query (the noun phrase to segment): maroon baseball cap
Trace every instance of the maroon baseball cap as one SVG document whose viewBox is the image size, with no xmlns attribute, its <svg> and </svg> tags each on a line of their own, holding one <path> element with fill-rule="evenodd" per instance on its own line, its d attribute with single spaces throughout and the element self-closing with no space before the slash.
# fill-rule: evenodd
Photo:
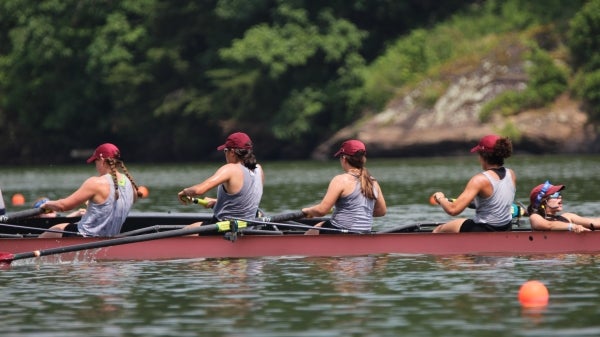
<svg viewBox="0 0 600 337">
<path fill-rule="evenodd" d="M 112 158 L 119 159 L 120 157 L 120 152 L 118 148 L 113 144 L 109 143 L 105 143 L 97 147 L 92 156 L 87 159 L 87 163 L 91 163 L 97 159 L 101 159 Z"/>
<path fill-rule="evenodd" d="M 545 196 L 549 196 L 566 188 L 566 185 L 553 185 L 548 182 L 538 185 L 531 190 L 530 195 L 530 203 L 536 207 L 540 205 L 542 200 Z"/>
<path fill-rule="evenodd" d="M 334 155 L 334 157 L 337 157 L 341 155 L 349 155 L 351 156 L 362 150 L 366 153 L 366 149 L 364 143 L 358 140 L 346 140 L 342 145 L 340 149 Z"/>
<path fill-rule="evenodd" d="M 236 132 L 228 136 L 224 144 L 221 145 L 216 149 L 220 151 L 227 148 L 252 149 L 253 147 L 252 141 L 248 135 L 242 132 Z"/>
<path fill-rule="evenodd" d="M 471 149 L 470 151 L 471 153 L 478 152 L 493 152 L 496 143 L 501 137 L 497 135 L 488 135 L 483 137 L 476 146 Z"/>
</svg>

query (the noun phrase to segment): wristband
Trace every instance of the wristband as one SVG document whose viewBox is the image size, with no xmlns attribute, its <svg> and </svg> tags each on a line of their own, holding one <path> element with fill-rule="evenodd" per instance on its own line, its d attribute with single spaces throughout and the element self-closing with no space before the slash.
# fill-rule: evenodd
<svg viewBox="0 0 600 337">
<path fill-rule="evenodd" d="M 572 231 L 572 223 L 569 223 L 568 230 L 568 231 Z"/>
</svg>

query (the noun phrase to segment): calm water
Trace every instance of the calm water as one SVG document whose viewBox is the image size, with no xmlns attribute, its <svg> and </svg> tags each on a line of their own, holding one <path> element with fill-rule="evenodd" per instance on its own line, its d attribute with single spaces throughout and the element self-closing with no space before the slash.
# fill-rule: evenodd
<svg viewBox="0 0 600 337">
<path fill-rule="evenodd" d="M 489 256 L 378 255 L 340 258 L 287 258 L 184 260 L 155 262 L 42 264 L 31 259 L 0 272 L 0 290 L 3 336 L 398 336 L 600 336 L 600 284 L 598 280 L 600 257 L 595 255 Z M 412 222 L 436 222 L 451 219 L 439 209 L 428 204 L 428 196 L 438 189 L 450 196 L 458 195 L 471 175 L 480 170 L 476 157 L 368 161 L 370 170 L 379 179 L 388 203 L 388 215 L 375 223 L 377 228 Z M 565 208 L 588 216 L 600 216 L 599 156 L 559 157 L 534 157 L 516 156 L 507 162 L 518 174 L 517 200 L 527 203 L 529 190 L 546 179 L 568 185 L 564 195 Z M 339 162 L 263 163 L 267 178 L 262 208 L 272 214 L 298 209 L 316 202 L 322 197 L 331 176 L 339 172 Z M 178 205 L 176 194 L 180 189 L 198 182 L 213 172 L 221 163 L 145 166 L 131 165 L 130 169 L 139 184 L 149 186 L 151 196 L 135 205 L 137 211 L 205 212 L 201 207 Z M 25 195 L 28 207 L 39 196 L 60 197 L 72 192 L 93 170 L 93 166 L 0 168 L 0 183 L 10 211 L 22 209 L 10 206 L 10 196 L 17 192 Z M 549 306 L 537 310 L 523 310 L 516 299 L 520 284 L 531 279 L 539 279 L 548 287 L 551 297 Z"/>
</svg>

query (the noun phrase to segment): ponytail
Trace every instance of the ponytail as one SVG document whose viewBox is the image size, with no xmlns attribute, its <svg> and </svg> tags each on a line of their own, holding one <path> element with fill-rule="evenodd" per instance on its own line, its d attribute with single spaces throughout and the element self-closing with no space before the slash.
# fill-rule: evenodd
<svg viewBox="0 0 600 337">
<path fill-rule="evenodd" d="M 349 165 L 356 168 L 360 170 L 359 177 L 361 188 L 361 193 L 366 197 L 370 199 L 376 199 L 374 188 L 374 184 L 375 178 L 370 174 L 368 170 L 365 166 L 366 162 L 366 155 L 365 151 L 359 150 L 354 155 L 350 156 L 346 155 L 346 159 Z"/>
</svg>

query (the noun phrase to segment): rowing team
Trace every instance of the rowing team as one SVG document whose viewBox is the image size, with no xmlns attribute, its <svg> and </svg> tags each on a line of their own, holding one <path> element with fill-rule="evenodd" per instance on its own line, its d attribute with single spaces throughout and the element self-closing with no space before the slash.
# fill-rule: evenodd
<svg viewBox="0 0 600 337">
<path fill-rule="evenodd" d="M 97 147 L 86 163 L 94 163 L 98 174 L 85 180 L 77 190 L 67 197 L 59 200 L 47 200 L 39 205 L 42 210 L 60 212 L 74 209 L 83 204 L 88 204 L 79 222 L 58 224 L 38 237 L 83 236 L 111 237 L 119 234 L 133 204 L 142 193 L 125 166 L 119 150 L 114 144 L 106 143 Z M 510 139 L 488 134 L 469 152 L 477 154 L 483 171 L 473 176 L 468 182 L 463 192 L 455 199 L 449 199 L 441 192 L 435 192 L 431 197 L 448 214 L 453 216 L 460 215 L 470 204 L 475 210 L 475 215 L 472 219 L 458 218 L 434 228 L 434 233 L 508 231 L 512 230 L 513 204 L 516 188 L 516 176 L 513 170 L 504 167 L 504 160 L 512 155 L 512 144 Z M 366 148 L 363 142 L 353 139 L 344 142 L 334 156 L 339 159 L 342 172 L 332 178 L 323 198 L 318 204 L 304 208 L 300 214 L 306 217 L 322 217 L 334 210 L 329 219 L 316 225 L 305 234 L 318 234 L 320 228 L 336 229 L 357 233 L 372 232 L 373 217 L 385 216 L 387 209 L 385 199 L 378 181 L 371 175 L 366 167 Z M 226 162 L 212 175 L 200 183 L 183 189 L 178 193 L 179 200 L 186 204 L 216 188 L 217 198 L 204 198 L 204 206 L 213 209 L 213 218 L 208 221 L 194 223 L 186 226 L 190 228 L 230 219 L 250 219 L 256 216 L 263 193 L 264 173 L 254 154 L 253 144 L 249 136 L 242 132 L 235 132 L 228 136 L 224 144 L 220 145 L 216 150 L 223 151 Z M 532 230 L 567 230 L 579 233 L 595 229 L 600 223 L 599 218 L 586 218 L 573 213 L 562 213 L 562 195 L 563 185 L 553 185 L 547 181 L 531 190 L 528 211 Z"/>
</svg>

